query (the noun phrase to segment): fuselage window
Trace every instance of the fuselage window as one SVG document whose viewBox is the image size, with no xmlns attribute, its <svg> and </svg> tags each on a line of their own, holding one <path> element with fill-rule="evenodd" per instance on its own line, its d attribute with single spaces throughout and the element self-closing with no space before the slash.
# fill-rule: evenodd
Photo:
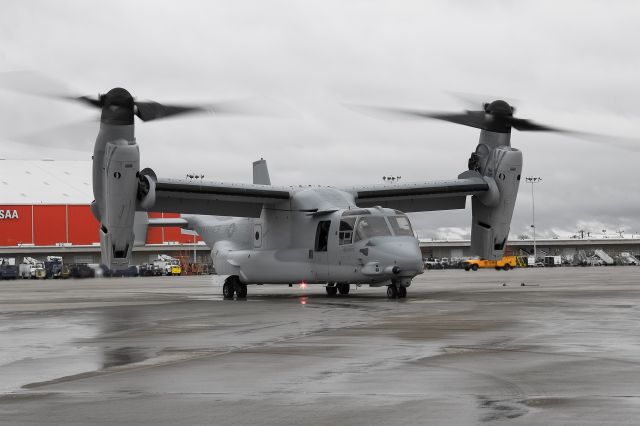
<svg viewBox="0 0 640 426">
<path fill-rule="evenodd" d="M 318 223 L 315 242 L 315 251 L 319 251 L 322 252 L 327 251 L 329 233 L 331 221 L 321 221 Z"/>
<path fill-rule="evenodd" d="M 345 217 L 340 221 L 339 238 L 339 245 L 351 244 L 353 236 L 354 228 L 356 217 Z"/>
<path fill-rule="evenodd" d="M 394 232 L 395 236 L 414 236 L 409 219 L 405 216 L 392 216 L 394 217 L 389 217 L 389 221 Z"/>
<path fill-rule="evenodd" d="M 360 217 L 356 225 L 356 241 L 372 237 L 381 236 L 390 236 L 391 232 L 387 223 L 383 216 L 372 216 L 368 217 Z"/>
</svg>

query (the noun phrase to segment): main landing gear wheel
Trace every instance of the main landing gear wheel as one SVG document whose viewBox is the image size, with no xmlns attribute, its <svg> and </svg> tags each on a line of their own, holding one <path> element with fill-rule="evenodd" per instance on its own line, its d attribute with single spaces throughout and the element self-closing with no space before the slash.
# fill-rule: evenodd
<svg viewBox="0 0 640 426">
<path fill-rule="evenodd" d="M 232 299 L 235 291 L 234 284 L 226 280 L 223 286 L 223 297 L 226 299 Z"/>
<path fill-rule="evenodd" d="M 407 288 L 402 286 L 401 286 L 397 289 L 398 293 L 398 298 L 406 298 L 407 294 Z"/>
<path fill-rule="evenodd" d="M 225 281 L 223 285 L 223 297 L 226 299 L 232 299 L 235 293 L 237 293 L 238 297 L 246 297 L 247 292 L 246 285 L 242 284 L 237 276 L 229 276 Z"/>
<path fill-rule="evenodd" d="M 337 285 L 338 292 L 342 295 L 346 295 L 349 294 L 350 289 L 350 285 L 347 283 L 342 283 Z"/>
<path fill-rule="evenodd" d="M 238 287 L 236 289 L 236 294 L 238 298 L 246 298 L 247 296 L 247 286 L 244 284 L 240 283 Z"/>
<path fill-rule="evenodd" d="M 389 285 L 387 288 L 387 295 L 389 299 L 393 299 L 397 298 L 398 294 L 398 290 L 396 286 L 394 285 Z"/>
<path fill-rule="evenodd" d="M 336 295 L 338 291 L 338 287 L 336 286 L 326 286 L 325 288 L 328 296 L 334 296 Z"/>
</svg>

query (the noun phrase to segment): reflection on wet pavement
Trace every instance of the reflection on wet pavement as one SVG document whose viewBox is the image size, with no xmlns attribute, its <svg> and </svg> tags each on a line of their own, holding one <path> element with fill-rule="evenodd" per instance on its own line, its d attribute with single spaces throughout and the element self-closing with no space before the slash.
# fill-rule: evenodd
<svg viewBox="0 0 640 426">
<path fill-rule="evenodd" d="M 210 424 L 548 424 L 552 422 L 582 424 L 634 424 L 640 416 L 640 303 L 639 267 L 607 270 L 568 268 L 497 272 L 438 271 L 425 273 L 411 288 L 407 300 L 390 301 L 383 290 L 362 288 L 346 297 L 327 298 L 321 285 L 295 288 L 267 286 L 250 287 L 248 300 L 222 301 L 219 285 L 213 285 L 210 278 L 83 280 L 0 285 L 0 370 L 1 384 L 0 419 L 9 415 L 15 423 L 95 423 Z M 524 280 L 532 286 L 519 287 Z"/>
</svg>

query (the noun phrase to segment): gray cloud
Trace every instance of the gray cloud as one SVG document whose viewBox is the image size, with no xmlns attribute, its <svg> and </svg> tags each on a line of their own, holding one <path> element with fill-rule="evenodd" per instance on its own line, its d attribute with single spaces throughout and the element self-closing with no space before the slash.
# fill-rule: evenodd
<svg viewBox="0 0 640 426">
<path fill-rule="evenodd" d="M 518 99 L 518 115 L 554 125 L 639 138 L 640 57 L 636 52 L 640 4 L 633 2 L 569 1 L 514 2 L 510 1 L 459 2 L 261 1 L 135 1 L 34 1 L 7 1 L 0 3 L 0 70 L 37 69 L 63 80 L 88 95 L 124 85 L 137 96 L 164 101 L 205 101 L 251 96 L 271 97 L 295 112 L 289 119 L 244 118 L 186 119 L 139 125 L 137 135 L 142 151 L 142 162 L 164 175 L 182 176 L 188 171 L 204 172 L 211 179 L 250 181 L 250 162 L 262 156 L 269 161 L 274 184 L 316 183 L 342 185 L 377 182 L 383 174 L 403 175 L 403 181 L 454 177 L 466 168 L 466 160 L 478 138 L 476 130 L 435 122 L 389 122 L 360 115 L 341 106 L 342 101 L 433 109 L 466 108 L 444 91 L 484 93 Z M 514 133 L 512 144 L 524 151 L 525 175 L 543 176 L 544 181 L 536 187 L 536 220 L 540 234 L 576 232 L 581 225 L 640 231 L 640 184 L 635 176 L 640 153 L 553 135 Z M 45 128 L 91 117 L 92 113 L 77 106 L 0 92 L 0 134 L 6 135 Z M 416 227 L 425 236 L 463 234 L 469 223 L 470 211 L 413 214 Z M 26 148 L 4 141 L 3 157 L 40 156 L 88 159 L 89 155 L 52 149 Z M 531 220 L 530 186 L 522 185 L 511 229 L 514 235 L 528 231 Z"/>
</svg>

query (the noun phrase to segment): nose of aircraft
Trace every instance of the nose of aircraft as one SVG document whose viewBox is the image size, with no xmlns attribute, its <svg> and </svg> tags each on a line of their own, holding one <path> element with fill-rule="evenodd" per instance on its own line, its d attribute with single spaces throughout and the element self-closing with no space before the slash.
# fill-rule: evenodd
<svg viewBox="0 0 640 426">
<path fill-rule="evenodd" d="M 375 249 L 369 257 L 372 258 L 372 255 L 379 257 L 378 261 L 383 265 L 396 266 L 400 268 L 398 275 L 404 276 L 409 275 L 414 275 L 423 272 L 424 266 L 422 259 L 422 254 L 419 248 L 418 242 L 415 238 L 407 237 L 395 237 L 391 238 L 385 238 L 384 241 L 379 240 L 376 242 Z"/>
</svg>

